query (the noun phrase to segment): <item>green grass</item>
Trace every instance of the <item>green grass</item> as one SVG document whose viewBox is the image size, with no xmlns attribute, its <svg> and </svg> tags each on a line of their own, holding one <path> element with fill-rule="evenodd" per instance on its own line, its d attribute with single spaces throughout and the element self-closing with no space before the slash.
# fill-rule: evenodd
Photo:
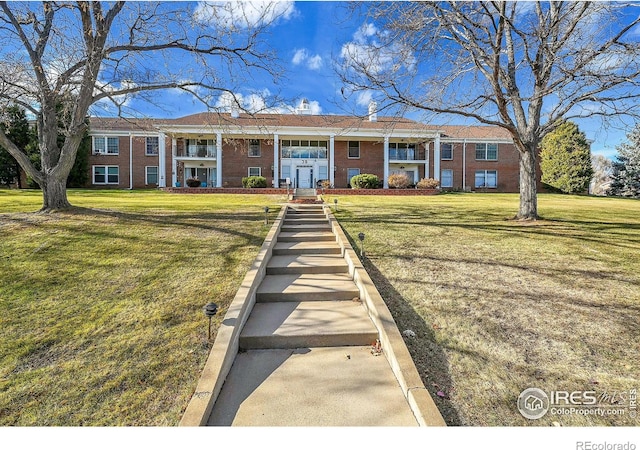
<svg viewBox="0 0 640 450">
<path fill-rule="evenodd" d="M 422 377 L 448 423 L 483 426 L 554 425 L 570 426 L 597 425 L 639 425 L 630 415 L 602 417 L 548 414 L 537 422 L 524 419 L 515 407 L 519 393 L 530 386 L 550 390 L 595 390 L 598 395 L 627 393 L 640 385 L 640 202 L 632 200 L 554 195 L 539 195 L 539 212 L 545 220 L 523 223 L 510 220 L 518 209 L 517 195 L 485 194 L 451 194 L 428 197 L 339 197 L 337 217 L 356 246 L 358 232 L 365 232 L 366 267 L 392 311 L 400 330 L 412 329 L 418 336 L 405 339 Z M 333 197 L 326 197 L 327 204 L 333 205 Z"/>
<path fill-rule="evenodd" d="M 67 213 L 33 214 L 41 205 L 41 192 L 0 191 L 0 412 L 0 425 L 45 426 L 176 425 L 193 392 L 208 353 L 207 322 L 201 307 L 213 300 L 221 306 L 212 326 L 215 332 L 266 234 L 263 207 L 269 204 L 274 218 L 281 198 L 255 195 L 174 195 L 153 191 L 70 191 L 69 199 L 77 208 Z"/>
</svg>

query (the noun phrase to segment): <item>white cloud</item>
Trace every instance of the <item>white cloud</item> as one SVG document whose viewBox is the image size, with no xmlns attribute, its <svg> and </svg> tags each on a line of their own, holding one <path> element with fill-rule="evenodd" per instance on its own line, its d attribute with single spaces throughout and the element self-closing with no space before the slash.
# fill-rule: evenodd
<svg viewBox="0 0 640 450">
<path fill-rule="evenodd" d="M 373 98 L 373 91 L 369 90 L 365 90 L 358 93 L 356 101 L 357 105 L 362 106 L 368 106 L 372 100 Z"/>
<path fill-rule="evenodd" d="M 293 0 L 267 1 L 269 0 L 255 0 L 251 1 L 243 0 L 235 1 L 207 1 L 199 2 L 194 12 L 194 18 L 199 22 L 227 28 L 231 29 L 236 28 L 247 28 L 275 23 L 281 20 L 287 20 L 291 18 L 296 11 Z"/>
<path fill-rule="evenodd" d="M 342 47 L 340 56 L 345 61 L 348 66 L 357 71 L 365 71 L 369 74 L 373 75 L 377 75 L 385 72 L 392 73 L 404 68 L 410 71 L 415 70 L 416 60 L 410 48 L 403 47 L 401 44 L 393 42 L 384 45 L 376 38 L 379 34 L 378 29 L 372 24 L 365 24 L 356 31 L 353 36 L 353 41 L 345 43 Z"/>
<path fill-rule="evenodd" d="M 218 98 L 215 105 L 216 108 L 223 112 L 231 112 L 233 108 L 239 104 L 243 110 L 252 113 L 295 114 L 302 101 L 301 99 L 294 105 L 283 103 L 273 106 L 268 106 L 268 100 L 272 93 L 267 89 L 246 95 L 241 93 L 224 92 Z M 322 108 L 317 100 L 308 101 L 310 112 L 314 116 L 322 113 Z"/>
<path fill-rule="evenodd" d="M 305 64 L 308 69 L 313 70 L 318 70 L 322 67 L 323 63 L 323 58 L 318 54 L 311 57 L 307 49 L 303 48 L 295 51 L 292 61 L 293 65 L 298 65 Z"/>
</svg>

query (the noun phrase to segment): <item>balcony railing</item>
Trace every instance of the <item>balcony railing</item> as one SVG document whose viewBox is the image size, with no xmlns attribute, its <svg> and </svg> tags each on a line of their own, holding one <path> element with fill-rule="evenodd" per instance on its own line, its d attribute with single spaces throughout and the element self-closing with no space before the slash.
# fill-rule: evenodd
<svg viewBox="0 0 640 450">
<path fill-rule="evenodd" d="M 398 160 L 407 161 L 416 159 L 416 151 L 412 149 L 389 149 L 389 160 Z"/>
<path fill-rule="evenodd" d="M 215 159 L 217 154 L 216 150 L 216 146 L 212 145 L 190 145 L 185 149 L 179 149 L 177 156 L 180 157 L 205 158 L 211 158 Z"/>
</svg>

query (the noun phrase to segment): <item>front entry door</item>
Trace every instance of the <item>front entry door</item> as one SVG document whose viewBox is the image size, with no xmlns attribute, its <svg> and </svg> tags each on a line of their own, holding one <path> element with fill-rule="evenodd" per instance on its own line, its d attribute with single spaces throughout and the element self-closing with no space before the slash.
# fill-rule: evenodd
<svg viewBox="0 0 640 450">
<path fill-rule="evenodd" d="M 298 187 L 303 189 L 312 187 L 312 182 L 311 178 L 312 173 L 312 169 L 308 167 L 302 167 L 297 169 L 297 173 Z"/>
</svg>

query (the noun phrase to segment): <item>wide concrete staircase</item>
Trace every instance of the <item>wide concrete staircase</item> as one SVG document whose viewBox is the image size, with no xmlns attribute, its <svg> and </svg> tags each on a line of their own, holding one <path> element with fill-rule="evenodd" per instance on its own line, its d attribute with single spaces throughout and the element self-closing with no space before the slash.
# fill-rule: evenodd
<svg viewBox="0 0 640 450">
<path fill-rule="evenodd" d="M 375 350 L 378 332 L 359 298 L 359 291 L 351 276 L 322 205 L 302 205 L 288 206 L 264 279 L 258 288 L 255 305 L 240 335 L 240 349 L 208 421 L 209 425 L 284 426 L 331 426 L 416 425 L 416 420 L 385 358 L 379 357 Z"/>
</svg>

